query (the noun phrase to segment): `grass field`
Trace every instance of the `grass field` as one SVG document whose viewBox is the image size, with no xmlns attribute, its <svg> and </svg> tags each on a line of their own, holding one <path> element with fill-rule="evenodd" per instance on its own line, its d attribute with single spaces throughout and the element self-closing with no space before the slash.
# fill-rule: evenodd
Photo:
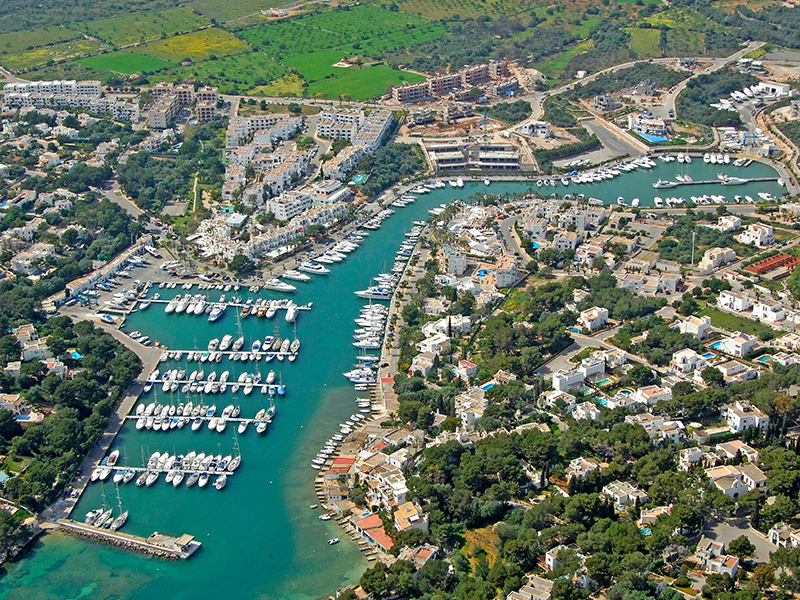
<svg viewBox="0 0 800 600">
<path fill-rule="evenodd" d="M 185 7 L 168 9 L 159 11 L 142 12 L 81 23 L 76 26 L 91 35 L 109 43 L 119 46 L 149 39 L 154 39 L 174 34 L 183 31 L 190 31 L 209 24 L 208 20 Z"/>
<path fill-rule="evenodd" d="M 39 29 L 12 33 L 0 34 L 0 53 L 15 52 L 20 52 L 38 47 L 72 40 L 80 36 L 79 32 L 74 31 L 61 27 L 48 27 L 50 28 Z"/>
<path fill-rule="evenodd" d="M 51 61 L 58 61 L 71 59 L 109 49 L 109 46 L 101 42 L 82 38 L 64 42 L 27 51 L 15 53 L 10 53 L 0 56 L 0 64 L 6 68 L 16 71 L 41 66 Z"/>
<path fill-rule="evenodd" d="M 661 55 L 659 47 L 661 36 L 661 31 L 657 29 L 628 28 L 627 30 L 631 36 L 630 49 L 640 57 L 655 57 Z"/>
<path fill-rule="evenodd" d="M 127 75 L 145 73 L 150 73 L 173 66 L 174 64 L 157 58 L 123 51 L 118 51 L 110 53 L 86 58 L 76 61 L 84 66 L 101 71 L 111 71 Z"/>
<path fill-rule="evenodd" d="M 416 15 L 393 11 L 370 5 L 361 5 L 348 10 L 334 10 L 304 18 L 300 21 L 308 26 L 312 26 L 336 34 L 343 40 L 358 40 L 387 34 L 393 32 L 402 30 L 409 25 L 413 26 L 427 22 L 424 18 Z"/>
<path fill-rule="evenodd" d="M 243 39 L 279 60 L 323 49 L 329 49 L 342 43 L 342 36 L 307 25 L 304 19 L 294 21 L 277 23 L 242 32 L 238 35 Z"/>
<path fill-rule="evenodd" d="M 249 52 L 215 60 L 204 61 L 187 67 L 176 67 L 160 73 L 155 79 L 166 80 L 193 79 L 213 85 L 218 86 L 221 93 L 242 93 L 254 87 L 266 84 L 286 74 L 287 70 L 267 56 L 261 53 Z"/>
<path fill-rule="evenodd" d="M 529 13 L 537 4 L 522 0 L 402 0 L 397 3 L 402 11 L 416 14 L 435 19 L 451 19 L 456 14 L 463 18 L 475 18 L 486 16 L 494 18 L 498 17 Z"/>
<path fill-rule="evenodd" d="M 195 0 L 188 3 L 189 7 L 195 10 L 209 19 L 212 19 L 220 23 L 235 18 L 255 13 L 268 8 L 284 4 L 287 0 L 230 0 L 222 2 L 218 0 Z"/>
<path fill-rule="evenodd" d="M 343 67 L 332 67 L 331 65 L 339 61 L 346 56 L 345 52 L 334 50 L 321 50 L 307 54 L 290 58 L 286 60 L 282 61 L 285 65 L 296 71 L 309 83 L 323 79 L 329 76 L 342 73 L 350 69 Z"/>
<path fill-rule="evenodd" d="M 110 71 L 103 72 L 83 65 L 76 61 L 70 61 L 45 67 L 41 67 L 34 71 L 30 71 L 25 74 L 26 78 L 39 81 L 71 79 L 80 80 L 98 80 L 104 83 L 111 77 L 117 77 Z"/>
<path fill-rule="evenodd" d="M 307 92 L 309 97 L 337 98 L 341 95 L 346 95 L 355 101 L 361 101 L 381 95 L 386 92 L 387 87 L 400 84 L 404 81 L 413 82 L 422 81 L 426 78 L 416 74 L 393 69 L 386 65 L 376 65 L 371 67 L 343 69 L 344 73 L 338 74 L 334 77 L 320 80 L 309 84 Z"/>
<path fill-rule="evenodd" d="M 704 31 L 708 29 L 719 29 L 719 26 L 699 13 L 695 11 L 682 8 L 674 8 L 663 11 L 646 19 L 649 23 L 655 26 L 664 25 L 674 29 L 678 29 L 698 31 Z"/>
<path fill-rule="evenodd" d="M 250 95 L 259 96 L 282 97 L 288 96 L 291 97 L 299 97 L 303 95 L 305 84 L 302 78 L 292 72 L 263 86 L 256 86 L 248 92 Z"/>
<path fill-rule="evenodd" d="M 349 53 L 367 56 L 378 56 L 384 53 L 399 49 L 412 48 L 416 45 L 427 41 L 449 35 L 446 26 L 438 22 L 423 24 L 408 30 L 404 30 L 344 44 L 335 47 Z"/>
<path fill-rule="evenodd" d="M 698 313 L 699 316 L 707 316 L 711 317 L 712 326 L 721 328 L 731 332 L 738 331 L 750 335 L 756 335 L 760 331 L 769 327 L 762 325 L 758 322 L 753 320 L 726 313 L 707 306 Z"/>
<path fill-rule="evenodd" d="M 537 68 L 549 79 L 556 79 L 564 69 L 566 65 L 573 56 L 589 49 L 591 44 L 589 39 L 573 46 L 566 52 L 550 59 L 540 64 Z"/>
<path fill-rule="evenodd" d="M 175 63 L 188 59 L 197 62 L 207 60 L 214 56 L 221 57 L 242 53 L 250 50 L 250 46 L 230 33 L 218 28 L 212 28 L 144 44 L 131 49 L 132 52 L 158 58 Z"/>
</svg>

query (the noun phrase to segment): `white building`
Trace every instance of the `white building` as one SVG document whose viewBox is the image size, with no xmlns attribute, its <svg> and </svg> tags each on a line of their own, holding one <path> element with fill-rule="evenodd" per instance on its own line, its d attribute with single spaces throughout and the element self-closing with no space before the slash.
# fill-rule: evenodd
<svg viewBox="0 0 800 600">
<path fill-rule="evenodd" d="M 683 373 L 688 373 L 705 368 L 707 362 L 705 358 L 692 349 L 687 348 L 685 349 L 674 353 L 671 362 L 671 364 L 676 371 Z"/>
<path fill-rule="evenodd" d="M 681 333 L 691 335 L 699 339 L 704 339 L 711 327 L 711 318 L 707 316 L 699 317 L 693 315 L 678 322 L 678 328 Z"/>
<path fill-rule="evenodd" d="M 734 332 L 732 336 L 721 341 L 718 349 L 730 355 L 741 358 L 753 351 L 757 343 L 757 338 L 748 335 L 741 332 Z"/>
<path fill-rule="evenodd" d="M 525 135 L 542 138 L 548 138 L 552 135 L 550 123 L 543 121 L 535 121 L 529 121 L 519 126 L 518 130 Z"/>
<path fill-rule="evenodd" d="M 771 226 L 758 223 L 749 225 L 737 238 L 740 243 L 747 244 L 752 244 L 758 247 L 766 247 L 775 243 L 774 229 Z"/>
<path fill-rule="evenodd" d="M 641 114 L 630 114 L 628 117 L 628 129 L 637 133 L 655 136 L 665 136 L 667 133 L 667 126 L 663 119 L 646 117 Z"/>
<path fill-rule="evenodd" d="M 786 312 L 781 301 L 767 298 L 754 301 L 752 313 L 753 318 L 762 319 L 771 323 L 776 323 L 785 320 L 786 316 Z"/>
<path fill-rule="evenodd" d="M 608 309 L 595 306 L 580 313 L 579 319 L 578 319 L 583 328 L 589 331 L 595 331 L 600 329 L 605 326 L 608 320 L 609 313 Z"/>
<path fill-rule="evenodd" d="M 718 306 L 737 312 L 743 312 L 749 310 L 753 305 L 753 300 L 747 292 L 736 293 L 732 291 L 722 290 L 717 301 Z"/>
<path fill-rule="evenodd" d="M 698 269 L 702 272 L 712 271 L 723 265 L 736 260 L 736 254 L 732 249 L 725 247 L 727 248 L 711 248 L 707 249 L 698 265 Z"/>
<path fill-rule="evenodd" d="M 769 425 L 770 419 L 764 412 L 746 402 L 740 401 L 736 401 L 733 405 L 727 406 L 722 409 L 722 416 L 727 422 L 732 431 L 736 433 L 754 428 L 766 429 Z"/>
<path fill-rule="evenodd" d="M 592 403 L 587 401 L 576 405 L 575 409 L 572 411 L 572 415 L 575 420 L 580 420 L 585 419 L 596 420 L 601 416 L 601 411 Z"/>
</svg>

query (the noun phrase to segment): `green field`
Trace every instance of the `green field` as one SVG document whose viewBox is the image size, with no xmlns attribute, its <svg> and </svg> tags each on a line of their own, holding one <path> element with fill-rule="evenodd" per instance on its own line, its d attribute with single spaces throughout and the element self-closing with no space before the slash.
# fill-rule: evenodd
<svg viewBox="0 0 800 600">
<path fill-rule="evenodd" d="M 146 73 L 150 73 L 173 66 L 174 64 L 157 58 L 123 51 L 118 51 L 110 53 L 86 58 L 76 61 L 84 66 L 101 71 L 111 71 L 128 75 Z"/>
<path fill-rule="evenodd" d="M 110 47 L 102 42 L 81 38 L 78 39 L 22 52 L 13 52 L 0 56 L 0 63 L 3 67 L 17 71 L 40 66 L 52 61 L 62 61 L 103 51 Z"/>
<path fill-rule="evenodd" d="M 93 36 L 107 42 L 118 46 L 151 39 L 156 39 L 184 31 L 190 31 L 209 24 L 208 20 L 187 8 L 172 8 L 166 10 L 136 13 L 81 23 L 76 26 Z"/>
<path fill-rule="evenodd" d="M 29 31 L 0 34 L 0 53 L 15 52 L 20 52 L 38 47 L 72 40 L 80 36 L 79 32 L 74 31 L 61 27 L 50 27 L 50 28 L 31 30 Z"/>
<path fill-rule="evenodd" d="M 657 29 L 628 28 L 627 30 L 631 36 L 630 49 L 640 57 L 656 57 L 662 55 L 659 48 L 661 37 L 661 31 Z"/>
<path fill-rule="evenodd" d="M 155 79 L 162 80 L 174 80 L 191 79 L 218 86 L 221 93 L 243 93 L 257 86 L 265 85 L 272 81 L 281 77 L 287 73 L 287 69 L 262 53 L 249 52 L 215 60 L 211 60 L 199 63 L 186 67 L 176 67 L 160 73 Z"/>
<path fill-rule="evenodd" d="M 348 10 L 334 10 L 304 18 L 300 21 L 305 25 L 315 27 L 338 35 L 342 41 L 351 40 L 357 40 L 379 36 L 389 33 L 402 30 L 409 25 L 418 25 L 427 21 L 423 18 L 412 14 L 397 12 L 369 5 L 361 5 Z"/>
<path fill-rule="evenodd" d="M 673 29 L 704 31 L 708 29 L 719 29 L 719 26 L 698 12 L 682 8 L 672 8 L 656 14 L 648 18 L 647 21 L 654 26 L 665 25 Z"/>
<path fill-rule="evenodd" d="M 445 24 L 438 23 L 427 23 L 408 30 L 400 31 L 340 45 L 336 48 L 352 54 L 368 56 L 378 56 L 384 53 L 400 49 L 412 48 L 418 44 L 449 35 Z"/>
<path fill-rule="evenodd" d="M 141 45 L 131 49 L 132 52 L 158 58 L 175 63 L 179 63 L 186 59 L 196 62 L 207 60 L 215 56 L 222 57 L 250 51 L 250 46 L 230 33 L 218 28 L 211 28 Z"/>
<path fill-rule="evenodd" d="M 232 19 L 255 13 L 268 8 L 285 4 L 286 0 L 231 0 L 227 1 L 211 0 L 195 0 L 188 3 L 188 6 L 206 17 L 220 23 Z"/>
<path fill-rule="evenodd" d="M 117 76 L 110 71 L 101 72 L 81 64 L 76 61 L 71 61 L 44 67 L 39 67 L 38 70 L 26 72 L 25 77 L 32 80 L 39 81 L 71 79 L 80 80 L 98 80 L 104 83 L 110 78 Z"/>
<path fill-rule="evenodd" d="M 334 50 L 322 50 L 295 57 L 282 61 L 285 65 L 297 71 L 306 81 L 311 82 L 317 81 L 329 76 L 345 72 L 349 69 L 345 67 L 332 67 L 331 65 L 339 61 L 346 56 L 345 52 Z"/>
<path fill-rule="evenodd" d="M 573 56 L 589 49 L 592 42 L 588 40 L 572 46 L 567 52 L 556 56 L 540 64 L 537 68 L 549 79 L 556 79 L 564 69 L 566 65 Z"/>
<path fill-rule="evenodd" d="M 475 18 L 486 16 L 494 18 L 529 13 L 537 4 L 523 0 L 402 0 L 397 3 L 402 11 L 414 14 L 420 14 L 426 17 L 436 19 L 451 19 L 454 15 L 458 15 L 462 18 Z"/>
<path fill-rule="evenodd" d="M 329 49 L 342 43 L 342 36 L 307 25 L 304 19 L 295 21 L 281 22 L 241 32 L 238 36 L 279 60 L 321 49 Z"/>
<path fill-rule="evenodd" d="M 721 328 L 731 332 L 738 331 L 750 335 L 755 335 L 760 331 L 768 327 L 762 325 L 757 321 L 726 313 L 709 307 L 705 307 L 697 314 L 700 316 L 707 316 L 711 317 L 712 326 Z"/>
<path fill-rule="evenodd" d="M 414 82 L 424 81 L 425 77 L 412 73 L 393 69 L 386 65 L 376 65 L 371 67 L 342 69 L 343 73 L 338 74 L 334 77 L 325 79 L 309 84 L 307 92 L 308 97 L 338 98 L 345 95 L 349 96 L 353 101 L 363 101 L 384 94 L 389 86 L 401 84 L 403 81 Z"/>
</svg>

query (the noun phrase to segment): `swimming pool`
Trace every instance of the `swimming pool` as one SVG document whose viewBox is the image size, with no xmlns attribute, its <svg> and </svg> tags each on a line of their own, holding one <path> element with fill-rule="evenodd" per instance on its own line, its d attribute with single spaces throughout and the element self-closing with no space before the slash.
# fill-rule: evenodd
<svg viewBox="0 0 800 600">
<path fill-rule="evenodd" d="M 708 360 L 713 358 L 716 357 L 716 354 L 712 352 L 708 352 L 700 356 Z"/>
<path fill-rule="evenodd" d="M 765 363 L 772 359 L 771 355 L 766 354 L 762 356 L 756 359 L 755 358 L 756 362 Z"/>
<path fill-rule="evenodd" d="M 541 249 L 542 247 L 542 245 L 537 242 L 532 242 L 531 244 L 534 249 Z"/>
<path fill-rule="evenodd" d="M 573 326 L 571 326 L 567 328 L 568 330 L 576 333 L 580 333 L 581 331 L 580 329 Z"/>
<path fill-rule="evenodd" d="M 599 403 L 604 406 L 607 406 L 608 404 L 608 400 L 605 398 L 601 397 L 597 399 L 598 403 Z"/>
<path fill-rule="evenodd" d="M 487 391 L 493 387 L 494 387 L 495 384 L 492 382 L 485 384 L 482 386 L 480 387 L 485 391 Z"/>
<path fill-rule="evenodd" d="M 707 347 L 709 347 L 713 349 L 718 350 L 722 344 L 724 342 L 721 340 L 714 342 Z"/>
<path fill-rule="evenodd" d="M 476 274 L 479 277 L 484 277 L 490 273 L 491 273 L 491 270 L 480 269 L 482 270 L 478 270 Z"/>
<path fill-rule="evenodd" d="M 613 381 L 611 378 L 607 378 L 597 382 L 597 386 L 603 387 L 609 385 L 613 383 Z"/>
</svg>

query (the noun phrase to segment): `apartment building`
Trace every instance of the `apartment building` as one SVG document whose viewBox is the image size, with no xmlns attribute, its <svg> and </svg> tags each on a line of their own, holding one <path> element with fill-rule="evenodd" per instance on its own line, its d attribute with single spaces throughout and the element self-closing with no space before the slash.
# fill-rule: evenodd
<svg viewBox="0 0 800 600">
<path fill-rule="evenodd" d="M 151 129 L 167 129 L 171 124 L 178 115 L 180 111 L 180 103 L 176 94 L 164 94 L 159 96 L 155 103 L 150 109 L 148 116 L 148 124 Z"/>
<path fill-rule="evenodd" d="M 758 223 L 749 225 L 737 238 L 740 243 L 747 244 L 752 244 L 760 248 L 769 246 L 775 243 L 774 228 L 771 226 Z"/>
</svg>

